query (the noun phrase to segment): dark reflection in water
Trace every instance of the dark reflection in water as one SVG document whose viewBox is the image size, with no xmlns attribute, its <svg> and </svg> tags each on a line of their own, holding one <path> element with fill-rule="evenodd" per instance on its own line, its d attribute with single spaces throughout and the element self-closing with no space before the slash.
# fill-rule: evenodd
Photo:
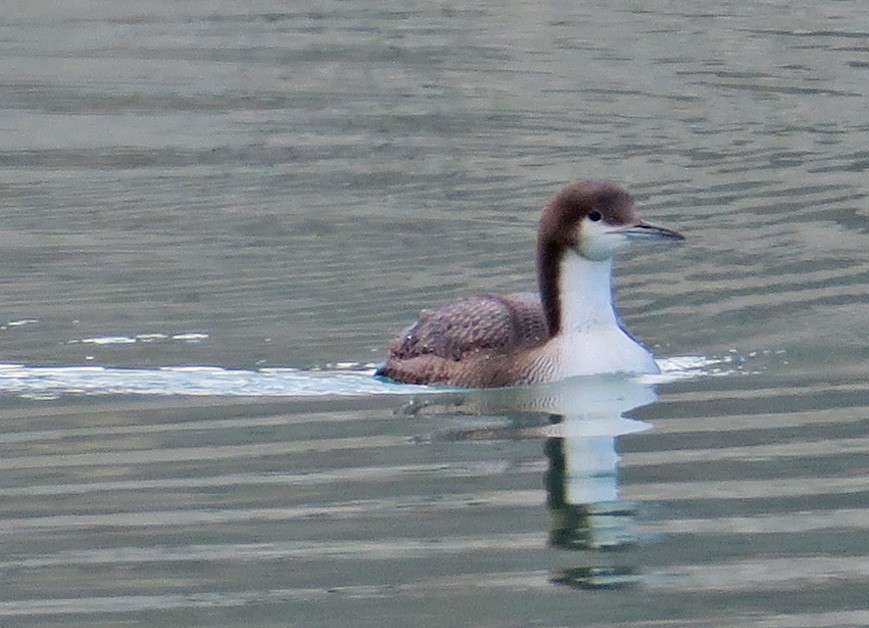
<svg viewBox="0 0 869 628">
<path fill-rule="evenodd" d="M 633 409 L 633 399 L 620 395 L 634 382 L 622 382 L 626 385 L 607 391 L 610 403 L 595 404 L 594 413 L 552 415 L 553 420 L 566 423 L 599 422 L 603 424 L 591 434 L 583 435 L 580 425 L 569 428 L 563 437 L 545 439 L 545 450 L 549 466 L 546 475 L 547 502 L 552 519 L 549 537 L 551 546 L 567 551 L 582 552 L 581 560 L 588 563 L 594 560 L 587 550 L 618 550 L 637 542 L 637 536 L 633 529 L 635 506 L 619 498 L 617 436 L 642 428 L 643 424 L 627 425 L 620 421 L 624 412 Z M 624 566 L 585 564 L 581 566 L 561 569 L 553 575 L 553 582 L 579 588 L 622 587 L 637 584 L 639 570 L 633 566 Z M 578 390 L 576 394 L 581 395 L 587 391 Z"/>
<path fill-rule="evenodd" d="M 550 533 L 550 541 L 553 546 L 573 550 L 596 549 L 617 549 L 636 542 L 636 535 L 631 529 L 635 509 L 633 505 L 617 498 L 617 463 L 615 458 L 607 469 L 604 465 L 591 469 L 588 459 L 582 458 L 580 450 L 588 448 L 599 449 L 604 443 L 577 442 L 585 439 L 571 437 L 566 439 L 547 439 L 546 444 L 546 454 L 550 465 L 546 476 L 547 502 L 552 514 L 552 527 Z M 598 485 L 602 483 L 611 484 L 612 495 L 607 498 L 594 492 L 600 486 L 594 486 L 587 494 L 582 485 Z"/>
<path fill-rule="evenodd" d="M 547 492 L 546 504 L 550 513 L 549 545 L 555 549 L 576 553 L 577 566 L 560 568 L 552 572 L 552 582 L 578 588 L 615 588 L 639 584 L 641 573 L 637 565 L 614 565 L 608 560 L 600 564 L 594 562 L 598 553 L 628 548 L 641 540 L 633 529 L 637 505 L 619 498 L 618 436 L 644 431 L 652 425 L 625 417 L 631 410 L 654 403 L 656 396 L 653 386 L 633 378 L 610 376 L 578 378 L 545 386 L 521 387 L 498 391 L 478 391 L 454 398 L 450 413 L 468 412 L 503 415 L 509 423 L 500 425 L 457 429 L 431 435 L 427 439 L 461 441 L 536 439 L 542 441 L 548 466 L 541 480 Z M 405 412 L 417 412 L 420 408 L 418 400 L 405 406 Z"/>
</svg>

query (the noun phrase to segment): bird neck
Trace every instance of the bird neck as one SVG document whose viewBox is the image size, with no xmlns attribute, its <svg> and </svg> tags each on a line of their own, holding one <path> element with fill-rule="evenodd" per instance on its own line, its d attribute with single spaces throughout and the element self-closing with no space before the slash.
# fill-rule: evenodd
<svg viewBox="0 0 869 628">
<path fill-rule="evenodd" d="M 612 286 L 612 260 L 593 261 L 583 257 L 568 249 L 561 258 L 558 282 L 560 319 L 559 324 L 560 333 L 565 334 L 584 331 L 591 327 L 601 325 L 619 325 L 614 305 Z"/>
</svg>

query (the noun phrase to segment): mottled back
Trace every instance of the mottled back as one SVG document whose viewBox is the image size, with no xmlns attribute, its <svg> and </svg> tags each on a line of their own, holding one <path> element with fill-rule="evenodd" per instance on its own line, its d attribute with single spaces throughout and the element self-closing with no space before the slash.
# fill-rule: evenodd
<svg viewBox="0 0 869 628">
<path fill-rule="evenodd" d="M 496 356 L 509 354 L 517 350 L 542 345 L 549 337 L 545 316 L 538 296 L 530 293 L 518 293 L 507 295 L 486 294 L 469 297 L 442 307 L 434 311 L 422 310 L 419 320 L 403 332 L 389 347 L 386 363 L 378 373 L 399 381 L 447 381 L 450 377 L 437 375 L 434 371 L 452 372 L 453 363 L 461 361 L 470 354 L 478 355 L 482 352 Z M 409 361 L 418 369 L 423 364 L 427 373 L 409 372 L 401 366 Z M 426 356 L 424 361 L 416 360 Z"/>
</svg>

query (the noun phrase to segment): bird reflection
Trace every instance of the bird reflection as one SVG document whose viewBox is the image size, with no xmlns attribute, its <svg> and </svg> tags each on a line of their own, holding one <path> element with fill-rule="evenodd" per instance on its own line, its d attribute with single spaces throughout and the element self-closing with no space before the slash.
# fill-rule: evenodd
<svg viewBox="0 0 869 628">
<path fill-rule="evenodd" d="M 623 416 L 629 411 L 654 402 L 657 398 L 653 387 L 634 378 L 618 376 L 576 378 L 546 385 L 508 388 L 491 391 L 474 391 L 454 397 L 452 413 L 501 414 L 509 418 L 509 423 L 454 429 L 431 437 L 442 440 L 543 439 L 547 465 L 544 481 L 551 524 L 548 535 L 550 547 L 561 551 L 576 552 L 576 557 L 586 564 L 561 567 L 552 571 L 552 582 L 578 588 L 606 588 L 628 586 L 638 581 L 638 573 L 635 567 L 595 561 L 601 551 L 607 552 L 627 548 L 637 543 L 638 538 L 634 528 L 636 506 L 620 498 L 617 440 L 620 436 L 649 429 L 652 425 Z"/>
<path fill-rule="evenodd" d="M 635 508 L 619 498 L 618 471 L 619 456 L 616 447 L 617 436 L 647 429 L 648 424 L 624 418 L 623 414 L 636 407 L 650 403 L 655 399 L 653 390 L 632 380 L 611 380 L 598 381 L 594 388 L 588 385 L 563 391 L 562 413 L 552 415 L 561 427 L 561 433 L 545 440 L 545 452 L 549 463 L 545 481 L 552 520 L 550 541 L 553 546 L 569 549 L 614 549 L 631 544 L 636 540 L 632 527 Z"/>
</svg>

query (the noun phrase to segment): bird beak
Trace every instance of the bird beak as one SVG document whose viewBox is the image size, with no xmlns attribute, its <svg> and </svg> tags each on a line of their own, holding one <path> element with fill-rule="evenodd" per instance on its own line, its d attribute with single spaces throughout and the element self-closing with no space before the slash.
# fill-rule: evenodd
<svg viewBox="0 0 869 628">
<path fill-rule="evenodd" d="M 620 234 L 630 241 L 638 241 L 642 240 L 655 241 L 662 240 L 677 241 L 681 241 L 685 239 L 680 233 L 669 229 L 652 225 L 645 223 L 641 223 L 631 226 L 618 229 L 614 232 Z"/>
</svg>

